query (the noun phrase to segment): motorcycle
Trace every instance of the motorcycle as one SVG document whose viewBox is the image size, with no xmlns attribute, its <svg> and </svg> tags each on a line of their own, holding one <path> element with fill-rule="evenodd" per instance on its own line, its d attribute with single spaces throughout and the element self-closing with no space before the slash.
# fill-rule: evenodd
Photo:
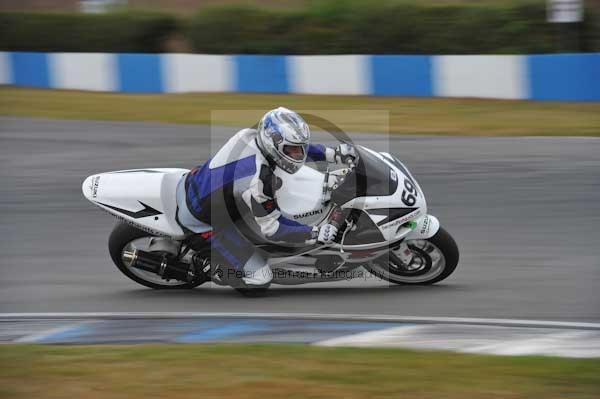
<svg viewBox="0 0 600 399">
<path fill-rule="evenodd" d="M 336 224 L 339 232 L 334 243 L 323 245 L 293 245 L 267 241 L 258 235 L 246 235 L 254 244 L 267 253 L 273 274 L 272 284 L 285 285 L 337 281 L 374 275 L 393 284 L 428 285 L 444 280 L 454 272 L 459 260 L 459 251 L 453 238 L 440 224 L 437 218 L 427 213 L 425 196 L 415 178 L 398 158 L 386 152 L 377 152 L 363 146 L 356 146 L 357 158 L 355 163 L 339 169 L 321 171 L 306 165 L 293 175 L 280 171 L 275 172 L 282 180 L 282 188 L 277 193 L 277 200 L 283 216 L 308 225 Z M 197 235 L 188 233 L 177 221 L 176 187 L 190 170 L 169 168 L 151 168 L 116 171 L 89 176 L 82 184 L 83 195 L 90 201 L 119 220 L 109 237 L 109 250 L 111 258 L 120 271 L 135 282 L 154 289 L 171 289 L 194 288 L 210 280 L 218 284 L 223 280 L 214 272 L 221 270 L 213 259 L 208 244 L 198 245 Z M 212 227 L 208 226 L 201 234 L 210 234 Z"/>
</svg>

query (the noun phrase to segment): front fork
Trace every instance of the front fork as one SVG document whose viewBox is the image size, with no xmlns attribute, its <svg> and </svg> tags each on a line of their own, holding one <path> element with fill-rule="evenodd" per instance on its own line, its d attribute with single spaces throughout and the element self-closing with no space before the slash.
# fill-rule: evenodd
<svg viewBox="0 0 600 399">
<path fill-rule="evenodd" d="M 391 249 L 390 254 L 393 259 L 393 261 L 402 263 L 404 265 L 411 265 L 415 259 L 415 255 L 408 245 L 407 241 L 412 240 L 427 239 L 436 234 L 440 226 L 438 219 L 434 216 L 426 214 L 421 217 L 414 220 L 413 222 L 412 231 L 406 235 L 406 236 L 399 245 Z"/>
<path fill-rule="evenodd" d="M 412 261 L 414 257 L 413 251 L 409 247 L 405 240 L 403 240 L 398 247 L 394 248 L 391 253 L 404 265 L 409 265 Z"/>
<path fill-rule="evenodd" d="M 409 246 L 406 240 L 404 240 L 397 247 L 390 250 L 389 255 L 391 261 L 395 264 L 406 270 L 408 272 L 413 272 L 417 271 L 421 269 L 425 266 L 426 262 L 422 255 L 413 251 Z"/>
<path fill-rule="evenodd" d="M 408 270 L 416 270 L 423 266 L 424 261 L 422 257 L 415 253 L 408 245 L 408 241 L 413 240 L 421 240 L 430 238 L 436 234 L 440 227 L 439 220 L 434 216 L 427 214 L 415 220 L 411 231 L 398 246 L 390 250 L 389 255 L 392 261 L 396 264 L 400 264 Z"/>
</svg>

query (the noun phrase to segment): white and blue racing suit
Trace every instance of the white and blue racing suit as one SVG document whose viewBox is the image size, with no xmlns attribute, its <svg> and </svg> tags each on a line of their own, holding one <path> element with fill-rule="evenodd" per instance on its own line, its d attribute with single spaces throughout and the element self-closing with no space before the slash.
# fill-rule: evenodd
<svg viewBox="0 0 600 399">
<path fill-rule="evenodd" d="M 266 285 L 272 280 L 272 274 L 265 258 L 236 226 L 240 221 L 245 225 L 252 224 L 251 228 L 270 241 L 280 241 L 302 243 L 313 238 L 312 227 L 289 219 L 282 215 L 277 204 L 276 191 L 281 188 L 282 180 L 274 174 L 275 166 L 270 163 L 257 145 L 257 132 L 253 129 L 244 129 L 232 137 L 217 153 L 214 157 L 202 165 L 191 170 L 180 183 L 177 191 L 178 219 L 183 226 L 192 232 L 199 234 L 209 242 L 212 249 L 220 255 L 220 260 L 243 275 L 244 283 L 250 285 Z M 314 161 L 325 161 L 327 151 L 334 151 L 322 145 L 310 145 L 307 150 L 307 159 Z M 212 232 L 207 232 L 210 226 L 214 227 Z"/>
</svg>

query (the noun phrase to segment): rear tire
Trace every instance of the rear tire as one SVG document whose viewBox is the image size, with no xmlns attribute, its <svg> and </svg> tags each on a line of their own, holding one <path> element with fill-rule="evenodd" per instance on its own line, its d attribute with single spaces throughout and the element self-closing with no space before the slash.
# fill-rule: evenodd
<svg viewBox="0 0 600 399">
<path fill-rule="evenodd" d="M 410 272 L 395 272 L 396 268 L 393 262 L 386 256 L 375 260 L 365 267 L 369 272 L 382 279 L 392 283 L 406 285 L 430 285 L 436 283 L 445 279 L 453 273 L 457 266 L 459 261 L 459 251 L 456 243 L 451 235 L 444 229 L 441 226 L 438 231 L 433 237 L 423 240 L 411 240 L 407 242 L 410 248 L 412 245 L 415 252 L 420 252 L 422 257 L 429 257 L 426 271 L 425 269 L 420 275 L 418 271 L 411 275 Z M 443 262 L 438 271 L 433 269 L 433 253 L 440 253 L 442 257 L 436 261 Z M 425 243 L 422 250 L 417 247 L 420 243 Z"/>
<path fill-rule="evenodd" d="M 111 258 L 119 270 L 129 278 L 137 283 L 150 288 L 157 289 L 191 289 L 197 287 L 205 281 L 194 282 L 194 283 L 179 282 L 179 284 L 172 282 L 168 283 L 165 279 L 165 284 L 162 284 L 147 280 L 137 275 L 127 266 L 123 263 L 122 254 L 126 246 L 135 240 L 147 237 L 155 237 L 151 234 L 136 228 L 128 224 L 120 222 L 114 228 L 110 235 L 108 245 Z"/>
</svg>

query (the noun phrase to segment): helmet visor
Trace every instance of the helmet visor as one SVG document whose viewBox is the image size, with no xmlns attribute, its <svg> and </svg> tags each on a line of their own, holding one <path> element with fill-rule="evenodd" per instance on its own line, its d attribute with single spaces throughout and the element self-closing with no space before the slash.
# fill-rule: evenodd
<svg viewBox="0 0 600 399">
<path fill-rule="evenodd" d="M 305 150 L 304 146 L 300 145 L 291 145 L 287 144 L 283 146 L 283 153 L 288 157 L 291 159 L 298 161 L 303 161 L 305 158 Z"/>
</svg>

